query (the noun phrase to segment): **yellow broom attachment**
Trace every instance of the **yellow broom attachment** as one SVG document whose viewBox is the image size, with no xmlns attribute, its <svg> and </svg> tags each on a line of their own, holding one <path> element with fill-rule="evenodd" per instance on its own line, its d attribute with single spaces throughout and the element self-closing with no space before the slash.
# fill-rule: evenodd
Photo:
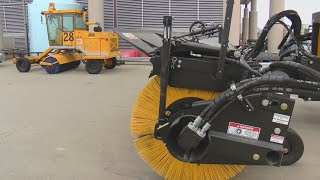
<svg viewBox="0 0 320 180">
<path fill-rule="evenodd" d="M 172 156 L 163 142 L 154 138 L 153 133 L 154 133 L 154 129 L 158 119 L 160 92 L 160 82 L 158 77 L 154 77 L 149 83 L 141 92 L 133 109 L 131 121 L 131 134 L 139 138 L 137 138 L 134 143 L 137 150 L 142 159 L 153 168 L 156 173 L 168 180 L 225 180 L 233 177 L 244 169 L 244 166 L 234 165 L 221 165 L 193 164 L 180 161 Z M 187 89 L 168 87 L 167 98 L 167 107 L 176 101 L 181 99 L 190 97 L 202 99 L 204 100 L 213 99 L 218 95 L 218 93 L 207 91 Z"/>
</svg>

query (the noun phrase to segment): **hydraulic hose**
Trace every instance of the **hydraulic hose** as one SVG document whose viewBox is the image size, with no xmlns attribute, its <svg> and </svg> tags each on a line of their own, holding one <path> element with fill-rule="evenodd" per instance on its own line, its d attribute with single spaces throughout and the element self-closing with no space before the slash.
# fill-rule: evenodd
<svg viewBox="0 0 320 180">
<path fill-rule="evenodd" d="M 320 72 L 317 71 L 307 66 L 291 61 L 283 61 L 281 62 L 277 62 L 270 64 L 268 68 L 264 69 L 263 69 L 261 73 L 264 74 L 268 71 L 270 71 L 278 69 L 283 69 L 291 71 L 294 71 L 308 77 L 317 82 L 320 82 Z"/>
<path fill-rule="evenodd" d="M 278 13 L 271 18 L 269 20 L 263 29 L 261 34 L 255 46 L 251 52 L 245 57 L 246 62 L 247 61 L 251 58 L 254 58 L 258 56 L 262 51 L 265 44 L 265 41 L 268 34 L 272 27 L 281 19 L 285 17 L 287 17 L 292 23 L 292 27 L 294 31 L 294 35 L 297 37 L 299 37 L 302 35 L 300 34 L 301 28 L 301 19 L 297 12 L 293 10 L 289 10 Z"/>
<path fill-rule="evenodd" d="M 249 94 L 254 93 L 265 93 L 269 92 L 276 93 L 288 93 L 287 90 L 284 89 L 274 88 L 274 86 L 262 86 L 264 87 L 260 87 L 248 92 L 249 93 L 244 94 L 244 97 Z M 211 125 L 213 125 L 214 121 L 220 117 L 234 102 L 238 100 L 239 99 L 235 98 L 231 100 L 225 105 L 217 112 L 214 115 L 208 122 Z M 317 92 L 309 90 L 293 89 L 291 89 L 291 93 L 297 95 L 302 95 L 308 97 L 320 96 L 319 95 L 319 91 Z"/>
<path fill-rule="evenodd" d="M 268 77 L 265 77 L 252 79 L 252 80 L 244 84 L 240 82 L 240 83 L 236 85 L 237 88 L 233 90 L 229 89 L 221 94 L 209 104 L 211 110 L 207 110 L 206 117 L 205 115 L 204 121 L 212 118 L 213 115 L 224 105 L 231 100 L 240 96 L 245 92 L 250 90 L 251 89 L 261 86 L 283 87 L 287 87 L 291 89 L 297 89 L 314 91 L 316 90 L 320 91 L 320 84 L 316 82 L 309 82 L 300 80 L 286 79 L 284 77 L 280 76 L 272 76 Z M 319 92 L 316 94 L 320 96 Z"/>
</svg>

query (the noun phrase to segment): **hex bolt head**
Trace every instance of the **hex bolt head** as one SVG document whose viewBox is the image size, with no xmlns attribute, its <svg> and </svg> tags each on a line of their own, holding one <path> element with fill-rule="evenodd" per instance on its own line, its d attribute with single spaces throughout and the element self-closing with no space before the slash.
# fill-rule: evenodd
<svg viewBox="0 0 320 180">
<path fill-rule="evenodd" d="M 258 161 L 260 159 L 260 155 L 258 154 L 254 154 L 253 156 L 253 160 Z"/>
<path fill-rule="evenodd" d="M 182 65 L 177 65 L 177 69 L 178 67 L 180 70 L 181 66 Z"/>
<path fill-rule="evenodd" d="M 279 128 L 275 128 L 274 131 L 275 134 L 279 135 L 281 133 L 281 129 Z"/>
<path fill-rule="evenodd" d="M 311 61 L 308 63 L 312 64 L 315 62 Z"/>
<path fill-rule="evenodd" d="M 239 58 L 241 57 L 241 52 L 239 51 L 235 51 L 234 53 L 234 57 Z"/>
<path fill-rule="evenodd" d="M 264 99 L 261 104 L 263 104 L 261 105 L 265 107 L 269 105 L 269 100 L 265 99 Z"/>
<path fill-rule="evenodd" d="M 286 111 L 288 109 L 288 105 L 286 103 L 282 103 L 280 107 L 282 109 L 280 110 Z"/>
<path fill-rule="evenodd" d="M 178 63 L 181 64 L 182 62 L 182 60 L 178 60 Z"/>
</svg>

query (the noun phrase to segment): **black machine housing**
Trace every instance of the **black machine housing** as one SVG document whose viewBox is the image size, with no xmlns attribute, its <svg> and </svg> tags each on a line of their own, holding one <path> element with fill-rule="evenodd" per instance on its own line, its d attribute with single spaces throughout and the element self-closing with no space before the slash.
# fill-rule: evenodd
<svg viewBox="0 0 320 180">
<path fill-rule="evenodd" d="M 160 93 L 159 120 L 155 128 L 154 136 L 165 143 L 172 156 L 181 161 L 197 164 L 228 164 L 251 165 L 263 165 L 280 166 L 291 162 L 284 162 L 289 150 L 288 140 L 292 133 L 289 127 L 295 103 L 294 99 L 290 98 L 290 94 L 303 94 L 306 100 L 320 97 L 320 83 L 319 85 L 320 75 L 316 66 L 310 64 L 310 60 L 301 58 L 299 64 L 293 61 L 275 64 L 267 68 L 268 73 L 259 70 L 261 65 L 253 61 L 244 61 L 245 53 L 229 44 L 229 36 L 234 0 L 227 0 L 227 5 L 224 28 L 218 27 L 203 29 L 200 33 L 207 34 L 212 31 L 219 34 L 219 43 L 208 44 L 194 41 L 181 33 L 172 33 L 173 18 L 169 16 L 164 17 L 164 33 L 158 32 L 144 32 L 127 30 L 133 34 L 128 35 L 126 31 L 119 29 L 115 29 L 118 34 L 150 57 L 153 69 L 149 77 L 160 76 Z M 185 98 L 177 101 L 167 107 L 166 102 L 167 86 L 212 91 L 222 93 L 214 100 L 204 100 L 192 97 Z M 297 24 L 296 29 L 301 29 L 299 25 L 300 19 L 294 19 L 296 15 L 294 11 L 288 11 L 293 24 Z M 189 125 L 197 121 L 201 117 L 201 124 L 197 125 L 195 130 Z M 303 155 L 303 149 L 296 157 L 295 162 Z M 205 127 L 209 127 L 207 131 L 201 132 Z M 293 134 L 296 139 L 300 138 L 297 134 Z M 191 36 L 198 32 L 190 32 Z M 292 80 L 295 76 L 299 80 Z M 254 46 L 252 52 L 256 53 Z M 298 143 L 303 147 L 303 142 Z M 306 89 L 299 89 L 300 86 Z M 306 79 L 303 75 L 308 75 Z"/>
</svg>

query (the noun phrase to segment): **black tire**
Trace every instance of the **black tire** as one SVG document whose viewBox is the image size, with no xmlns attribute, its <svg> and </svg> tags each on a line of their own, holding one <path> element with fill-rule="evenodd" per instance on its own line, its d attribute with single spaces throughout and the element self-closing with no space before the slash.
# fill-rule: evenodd
<svg viewBox="0 0 320 180">
<path fill-rule="evenodd" d="M 111 59 L 112 63 L 112 64 L 104 67 L 107 69 L 114 69 L 117 65 L 117 59 L 115 58 L 113 58 Z"/>
<path fill-rule="evenodd" d="M 19 58 L 18 60 L 17 58 L 16 67 L 19 72 L 29 72 L 31 68 L 31 62 L 26 58 Z"/>
<path fill-rule="evenodd" d="M 284 144 L 284 148 L 288 150 L 288 152 L 284 155 L 282 163 L 282 166 L 288 166 L 293 164 L 300 160 L 304 152 L 304 144 L 302 139 L 294 129 L 289 128 L 287 134 Z"/>
<path fill-rule="evenodd" d="M 102 61 L 100 60 L 87 60 L 86 65 L 85 64 L 86 69 L 89 74 L 99 74 L 101 72 L 102 68 Z"/>
</svg>

